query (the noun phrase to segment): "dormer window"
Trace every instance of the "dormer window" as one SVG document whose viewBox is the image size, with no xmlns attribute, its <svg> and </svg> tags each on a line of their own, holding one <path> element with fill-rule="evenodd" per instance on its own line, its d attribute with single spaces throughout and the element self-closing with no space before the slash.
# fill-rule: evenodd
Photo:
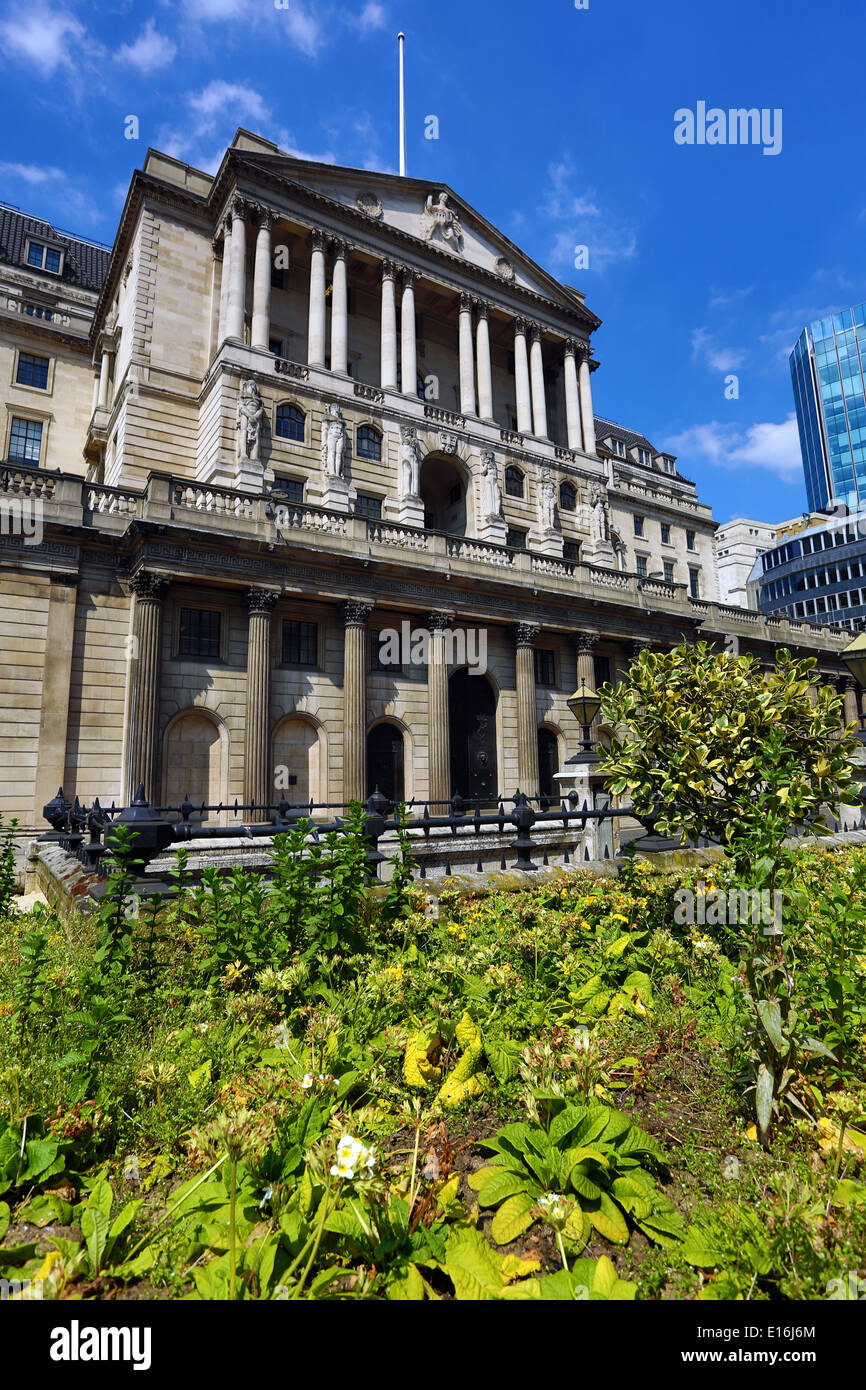
<svg viewBox="0 0 866 1390">
<path fill-rule="evenodd" d="M 651 457 L 650 452 L 648 449 L 638 445 L 636 452 L 638 461 L 641 465 L 649 466 Z"/>
<path fill-rule="evenodd" d="M 45 271 L 54 275 L 60 275 L 62 268 L 63 254 L 60 249 L 48 246 L 40 242 L 29 240 L 27 244 L 27 253 L 26 260 L 28 266 Z"/>
<path fill-rule="evenodd" d="M 624 442 L 618 439 L 612 437 L 610 440 L 610 445 L 613 453 L 614 453 L 621 458 L 626 458 L 627 454 L 626 446 Z"/>
</svg>

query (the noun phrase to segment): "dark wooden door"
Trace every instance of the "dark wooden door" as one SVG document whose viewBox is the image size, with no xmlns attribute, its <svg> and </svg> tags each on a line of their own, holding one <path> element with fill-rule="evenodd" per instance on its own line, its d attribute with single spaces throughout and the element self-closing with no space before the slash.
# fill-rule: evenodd
<svg viewBox="0 0 866 1390">
<path fill-rule="evenodd" d="M 465 798 L 480 798 L 494 802 L 498 791 L 498 780 L 496 746 L 496 697 L 485 676 L 470 676 L 466 669 L 453 673 L 449 683 L 449 710 L 452 795 L 458 793 Z"/>
<path fill-rule="evenodd" d="M 559 759 L 557 738 L 553 731 L 545 728 L 540 728 L 537 733 L 538 745 L 539 777 L 539 788 L 540 794 L 556 798 L 559 794 L 559 785 L 555 780 L 555 775 L 559 770 Z"/>
<path fill-rule="evenodd" d="M 403 737 L 399 729 L 390 724 L 377 724 L 367 735 L 367 794 L 371 796 L 376 789 L 396 805 L 405 800 L 404 779 L 404 760 Z"/>
</svg>

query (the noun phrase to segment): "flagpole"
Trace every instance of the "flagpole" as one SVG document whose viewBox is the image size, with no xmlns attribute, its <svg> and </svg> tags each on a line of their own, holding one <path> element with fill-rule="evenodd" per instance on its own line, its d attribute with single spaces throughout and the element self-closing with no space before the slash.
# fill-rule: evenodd
<svg viewBox="0 0 866 1390">
<path fill-rule="evenodd" d="M 404 62 L 404 50 L 405 34 L 401 31 L 398 36 L 399 52 L 399 172 L 402 177 L 406 177 L 406 142 L 405 109 Z"/>
</svg>

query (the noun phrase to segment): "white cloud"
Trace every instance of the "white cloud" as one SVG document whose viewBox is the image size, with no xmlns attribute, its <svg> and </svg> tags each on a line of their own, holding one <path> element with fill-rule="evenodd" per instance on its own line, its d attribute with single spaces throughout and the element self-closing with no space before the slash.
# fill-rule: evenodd
<svg viewBox="0 0 866 1390">
<path fill-rule="evenodd" d="M 602 271 L 616 262 L 633 259 L 637 252 L 637 238 L 634 230 L 603 207 L 594 188 L 586 188 L 578 191 L 571 186 L 576 172 L 570 160 L 566 157 L 548 167 L 549 185 L 544 202 L 538 209 L 538 214 L 552 224 L 554 233 L 548 254 L 550 265 L 574 267 L 576 246 L 588 247 L 588 269 Z"/>
<path fill-rule="evenodd" d="M 132 44 L 123 45 L 118 52 L 117 57 L 118 61 L 132 66 L 142 73 L 147 74 L 172 64 L 177 51 L 176 45 L 171 39 L 157 31 L 154 19 L 149 19 L 142 32 Z"/>
<path fill-rule="evenodd" d="M 702 360 L 709 369 L 722 373 L 728 373 L 742 366 L 746 359 L 745 350 L 720 346 L 712 333 L 703 326 L 693 330 L 691 338 L 692 358 L 696 361 Z"/>
<path fill-rule="evenodd" d="M 55 167 L 9 162 L 0 162 L 0 177 L 11 180 L 25 183 L 30 186 L 36 186 L 47 183 L 53 184 L 66 179 L 65 171 Z"/>
<path fill-rule="evenodd" d="M 764 422 L 753 424 L 744 430 L 734 425 L 714 421 L 691 427 L 669 440 L 666 447 L 680 458 L 685 474 L 689 473 L 689 459 L 697 459 L 712 466 L 730 470 L 757 469 L 774 474 L 787 483 L 802 482 L 802 465 L 796 417 L 792 412 L 782 423 Z"/>
<path fill-rule="evenodd" d="M 212 129 L 220 118 L 231 114 L 235 126 L 249 120 L 265 123 L 270 118 L 270 112 L 261 95 L 252 87 L 217 79 L 211 82 L 199 92 L 189 94 L 186 99 L 188 106 L 198 119 L 198 134 L 204 133 Z"/>
<path fill-rule="evenodd" d="M 12 58 L 37 68 L 42 75 L 51 77 L 59 68 L 74 66 L 76 51 L 86 39 L 86 29 L 76 18 L 59 8 L 38 7 L 24 10 L 16 6 L 8 11 L 5 18 L 0 23 L 0 49 L 4 50 L 6 59 Z"/>
<path fill-rule="evenodd" d="M 753 286 L 748 286 L 740 289 L 724 292 L 711 287 L 712 291 L 708 306 L 710 309 L 721 308 L 726 308 L 748 297 L 753 291 Z"/>
<path fill-rule="evenodd" d="M 279 7 L 270 0 L 182 0 L 182 8 L 191 20 L 204 23 L 234 23 L 247 29 L 254 27 L 264 36 L 266 26 L 272 41 L 278 41 L 284 34 L 291 44 L 307 56 L 316 57 L 325 40 L 318 20 L 311 11 L 296 0 L 288 0 L 284 6 Z"/>
<path fill-rule="evenodd" d="M 348 16 L 348 22 L 363 31 L 373 31 L 385 28 L 387 21 L 384 6 L 376 0 L 368 0 L 358 16 Z"/>
</svg>

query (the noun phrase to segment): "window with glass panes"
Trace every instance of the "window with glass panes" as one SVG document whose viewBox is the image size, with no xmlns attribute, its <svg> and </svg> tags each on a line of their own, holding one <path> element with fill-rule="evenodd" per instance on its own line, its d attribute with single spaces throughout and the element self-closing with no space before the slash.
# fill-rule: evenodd
<svg viewBox="0 0 866 1390">
<path fill-rule="evenodd" d="M 42 389 L 47 388 L 50 362 L 49 358 L 22 352 L 19 355 L 16 374 L 16 384 L 35 387 Z"/>
<path fill-rule="evenodd" d="M 580 562 L 580 542 L 565 540 L 563 546 L 563 559 L 570 562 Z"/>
<path fill-rule="evenodd" d="M 287 619 L 282 622 L 282 661 L 285 666 L 314 667 L 318 664 L 318 625 L 314 623 Z"/>
<path fill-rule="evenodd" d="M 43 430 L 42 422 L 17 417 L 13 417 L 11 423 L 8 457 L 10 461 L 35 465 L 39 463 Z"/>
<path fill-rule="evenodd" d="M 518 528 L 508 527 L 506 531 L 506 544 L 510 549 L 522 550 L 526 550 L 527 531 Z"/>
<path fill-rule="evenodd" d="M 538 648 L 534 648 L 534 657 L 535 679 L 537 685 L 550 686 L 555 686 L 555 654 L 553 650 Z"/>
<path fill-rule="evenodd" d="M 524 478 L 522 472 L 517 468 L 509 465 L 505 470 L 505 484 L 506 496 L 523 497 L 524 491 Z"/>
<path fill-rule="evenodd" d="M 293 405 L 280 405 L 277 409 L 276 413 L 275 432 L 278 437 L 285 438 L 299 442 L 304 442 L 305 434 L 305 417 L 303 412 L 297 407 Z"/>
<path fill-rule="evenodd" d="M 559 499 L 561 511 L 576 511 L 577 494 L 575 488 L 571 483 L 563 482 L 560 487 Z"/>
<path fill-rule="evenodd" d="M 643 555 L 638 555 L 636 558 L 636 572 L 641 577 L 647 577 L 647 557 Z"/>
<path fill-rule="evenodd" d="M 177 654 L 181 657 L 194 657 L 202 659 L 218 659 L 220 655 L 221 613 L 215 610 L 188 608 L 181 608 L 179 612 Z"/>
<path fill-rule="evenodd" d="M 359 458 L 365 458 L 377 461 L 381 461 L 382 445 L 382 438 L 380 433 L 374 428 L 367 426 L 360 426 L 357 431 L 356 453 Z"/>
<path fill-rule="evenodd" d="M 272 491 L 274 498 L 282 502 L 297 503 L 303 503 L 304 497 L 304 482 L 294 479 L 277 477 L 272 486 Z"/>
<path fill-rule="evenodd" d="M 689 587 L 691 597 L 696 599 L 700 598 L 700 571 L 696 569 L 689 569 Z"/>
<path fill-rule="evenodd" d="M 361 516 L 376 520 L 381 519 L 382 513 L 382 498 L 359 493 L 355 503 L 355 514 Z"/>
<path fill-rule="evenodd" d="M 672 561 L 666 560 L 662 563 L 664 564 L 664 578 L 667 583 L 672 583 L 674 579 L 674 565 Z"/>
</svg>

